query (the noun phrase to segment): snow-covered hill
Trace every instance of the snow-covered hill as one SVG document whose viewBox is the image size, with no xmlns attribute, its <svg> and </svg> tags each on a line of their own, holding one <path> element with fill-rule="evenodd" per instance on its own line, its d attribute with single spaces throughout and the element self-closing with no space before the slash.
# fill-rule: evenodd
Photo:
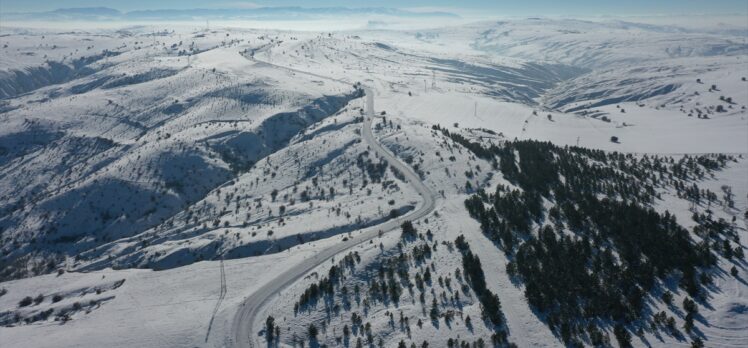
<svg viewBox="0 0 748 348">
<path fill-rule="evenodd" d="M 270 299 L 252 327 L 263 328 L 267 316 L 273 316 L 282 336 L 274 342 L 290 346 L 309 342 L 309 324 L 317 324 L 317 344 L 356 346 L 358 341 L 375 346 L 419 345 L 444 346 L 448 341 L 558 347 L 564 340 L 544 312 L 526 301 L 526 280 L 506 272 L 515 256 L 485 233 L 463 203 L 480 189 L 493 195 L 499 186 L 527 189 L 500 166 L 507 159 L 487 152 L 534 140 L 628 154 L 620 160 L 598 163 L 600 170 L 628 173 L 643 156 L 661 156 L 674 164 L 686 156 L 702 156 L 685 174 L 673 168 L 657 172 L 664 182 L 652 183 L 658 199 L 645 203 L 660 213 L 673 214 L 697 244 L 702 238 L 694 212 L 729 222 L 734 235 L 719 237 L 740 250 L 745 249 L 748 196 L 748 67 L 748 47 L 740 30 L 689 29 L 613 21 L 526 19 L 415 31 L 362 30 L 328 33 L 224 28 L 211 30 L 136 26 L 115 30 L 62 31 L 15 28 L 0 31 L 0 324 L 0 340 L 15 346 L 232 346 L 232 323 L 245 297 L 280 274 L 303 263 L 317 268 Z M 697 298 L 700 310 L 694 334 L 663 334 L 655 330 L 636 337 L 637 322 L 629 326 L 635 346 L 689 344 L 696 337 L 715 347 L 745 346 L 746 262 L 715 251 L 717 263 L 702 272 L 712 275 L 701 300 L 658 277 L 662 289 L 672 289 L 678 308 L 685 298 Z M 329 260 L 315 260 L 313 254 L 417 209 L 423 202 L 411 182 L 361 139 L 365 110 L 364 88 L 375 94 L 373 131 L 376 141 L 416 172 L 437 198 L 435 211 L 413 223 L 418 235 L 401 238 L 400 230 L 390 231 Z M 324 284 L 333 265 L 340 266 L 332 296 L 300 304 L 300 296 L 313 284 Z M 484 287 L 465 274 L 467 250 L 455 244 L 460 235 L 483 267 Z M 647 311 L 665 311 L 681 328 L 686 320 L 682 310 L 663 304 L 653 289 Z M 502 320 L 485 319 L 486 294 L 495 294 L 501 303 Z M 720 197 L 695 203 L 681 193 L 693 184 Z M 730 156 L 723 166 L 709 167 L 712 152 Z M 544 227 L 545 215 L 531 222 L 529 240 Z M 612 323 L 599 322 L 601 329 L 616 345 Z M 383 282 L 398 299 L 375 292 Z M 557 197 L 546 196 L 543 209 L 550 210 Z M 256 340 L 269 339 L 264 329 Z M 729 275 L 733 265 L 740 276 Z"/>
</svg>

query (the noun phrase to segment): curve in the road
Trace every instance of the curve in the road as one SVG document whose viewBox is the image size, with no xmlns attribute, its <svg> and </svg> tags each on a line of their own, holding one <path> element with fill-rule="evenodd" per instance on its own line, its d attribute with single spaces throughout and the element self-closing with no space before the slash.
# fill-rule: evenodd
<svg viewBox="0 0 748 348">
<path fill-rule="evenodd" d="M 244 300 L 233 320 L 232 325 L 233 339 L 229 342 L 232 347 L 260 347 L 257 331 L 254 327 L 257 317 L 265 305 L 284 289 L 291 285 L 315 268 L 336 255 L 376 237 L 381 233 L 391 231 L 399 227 L 403 221 L 420 219 L 433 211 L 435 207 L 435 195 L 421 180 L 419 176 L 409 167 L 403 163 L 378 143 L 371 132 L 371 123 L 374 116 L 374 95 L 371 89 L 365 88 L 367 115 L 363 121 L 362 137 L 379 156 L 385 159 L 389 165 L 400 171 L 424 200 L 419 208 L 406 215 L 366 229 L 362 232 L 344 242 L 338 243 L 323 250 L 311 258 L 286 270 L 261 287 Z"/>
</svg>

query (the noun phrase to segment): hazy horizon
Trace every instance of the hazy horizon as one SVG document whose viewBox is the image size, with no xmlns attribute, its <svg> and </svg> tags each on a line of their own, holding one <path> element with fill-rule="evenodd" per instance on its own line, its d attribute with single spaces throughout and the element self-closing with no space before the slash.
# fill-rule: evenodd
<svg viewBox="0 0 748 348">
<path fill-rule="evenodd" d="M 213 27 L 234 27 L 287 30 L 328 30 L 332 31 L 381 29 L 394 30 L 422 29 L 458 25 L 489 20 L 507 20 L 528 18 L 573 19 L 597 21 L 618 21 L 669 26 L 688 29 L 694 28 L 733 32 L 742 35 L 748 33 L 746 17 L 748 1 L 717 0 L 707 6 L 700 2 L 687 2 L 663 1 L 654 5 L 641 1 L 624 5 L 608 4 L 579 0 L 564 4 L 563 8 L 544 0 L 529 1 L 521 4 L 502 2 L 496 3 L 477 0 L 466 1 L 462 7 L 451 6 L 445 1 L 430 2 L 424 1 L 409 2 L 406 7 L 395 1 L 361 2 L 320 1 L 301 3 L 293 1 L 226 1 L 207 4 L 201 1 L 161 1 L 156 4 L 139 0 L 126 2 L 109 0 L 101 1 L 78 0 L 29 2 L 10 0 L 0 4 L 1 28 L 62 28 L 71 29 L 118 28 L 128 26 L 157 26 L 163 24 L 185 27 L 204 27 L 209 20 Z"/>
<path fill-rule="evenodd" d="M 156 2 L 141 0 L 125 1 L 117 0 L 71 0 L 55 1 L 47 0 L 37 1 L 5 0 L 0 7 L 0 13 L 25 12 L 45 12 L 59 9 L 104 7 L 114 9 L 122 12 L 160 10 L 211 9 L 248 9 L 282 7 L 321 8 L 342 7 L 355 9 L 360 8 L 393 8 L 416 12 L 448 12 L 461 15 L 479 13 L 486 15 L 532 16 L 576 15 L 581 16 L 629 16 L 633 15 L 742 14 L 748 13 L 748 2 L 741 0 L 689 1 L 668 0 L 655 2 L 640 0 L 622 2 L 575 0 L 561 3 L 547 0 L 533 0 L 524 2 L 471 0 L 461 2 L 459 6 L 450 1 L 409 1 L 405 6 L 401 1 L 387 0 L 374 2 L 357 0 L 344 1 L 334 0 L 323 0 L 311 2 L 302 2 L 295 0 L 268 1 L 264 0 L 251 1 L 233 0 L 210 2 L 195 0 L 178 1 L 170 0 Z"/>
</svg>

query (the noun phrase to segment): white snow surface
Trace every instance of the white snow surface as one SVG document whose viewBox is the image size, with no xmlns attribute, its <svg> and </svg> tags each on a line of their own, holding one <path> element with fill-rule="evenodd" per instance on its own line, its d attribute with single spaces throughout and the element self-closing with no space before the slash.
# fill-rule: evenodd
<svg viewBox="0 0 748 348">
<path fill-rule="evenodd" d="M 0 33 L 0 245 L 4 270 L 19 270 L 22 279 L 0 281 L 0 318 L 31 317 L 52 308 L 48 319 L 0 327 L 0 347 L 222 347 L 230 344 L 231 324 L 244 299 L 281 272 L 312 260 L 315 253 L 358 231 L 386 220 L 391 210 L 410 211 L 420 203 L 417 191 L 388 168 L 379 183 L 369 182 L 357 159 L 381 160 L 361 141 L 361 118 L 365 101 L 352 85 L 360 81 L 377 93 L 374 135 L 382 145 L 405 162 L 414 157 L 425 184 L 439 195 L 435 214 L 415 222 L 419 231 L 432 230 L 437 241 L 451 241 L 463 233 L 482 262 L 488 287 L 500 297 L 511 341 L 521 346 L 555 347 L 563 345 L 525 302 L 522 287 L 508 280 L 505 255 L 488 240 L 464 208 L 466 180 L 487 188 L 506 181 L 490 174 L 492 164 L 473 157 L 466 149 L 449 147 L 445 138 L 430 128 L 435 124 L 490 143 L 510 139 L 534 139 L 613 151 L 670 155 L 728 153 L 744 158 L 700 185 L 715 192 L 729 184 L 735 193 L 736 209 L 714 212 L 727 219 L 737 215 L 741 245 L 745 250 L 748 222 L 742 215 L 748 207 L 748 47 L 741 31 L 690 28 L 612 21 L 531 19 L 481 23 L 417 31 L 355 30 L 336 33 L 219 28 L 208 31 L 134 26 L 117 30 L 61 31 L 2 27 Z M 738 263 L 741 279 L 725 273 L 715 276 L 715 289 L 697 324 L 709 347 L 748 346 L 748 288 L 746 263 Z M 481 309 L 475 299 L 465 298 L 463 313 L 475 319 L 475 330 L 468 330 L 459 320 L 452 327 L 425 325 L 410 337 L 389 328 L 384 311 L 402 311 L 413 318 L 422 315 L 417 300 L 404 295 L 401 307 L 376 307 L 366 320 L 394 346 L 402 339 L 442 346 L 448 337 L 487 338 L 488 328 L 477 324 Z M 293 304 L 314 275 L 284 290 L 262 312 L 277 317 L 284 328 L 304 338 L 306 324 L 320 319 L 321 312 L 293 318 Z M 377 264 L 383 250 L 395 249 L 400 234 L 395 232 L 356 247 L 364 265 Z M 441 245 L 434 255 L 435 276 L 451 274 L 460 263 L 459 254 Z M 673 212 L 684 225 L 691 223 L 688 203 L 668 195 L 656 208 Z M 687 346 L 686 342 L 645 335 L 646 342 L 656 347 Z M 18 308 L 21 298 L 45 295 L 41 304 Z M 322 336 L 334 347 L 334 335 L 330 327 Z M 325 274 L 331 263 L 325 262 L 314 270 Z M 58 314 L 68 312 L 69 321 L 54 321 Z M 396 127 L 375 127 L 386 119 Z M 720 259 L 721 270 L 732 265 Z M 647 345 L 637 337 L 634 346 Z M 475 168 L 475 179 L 465 176 Z"/>
</svg>

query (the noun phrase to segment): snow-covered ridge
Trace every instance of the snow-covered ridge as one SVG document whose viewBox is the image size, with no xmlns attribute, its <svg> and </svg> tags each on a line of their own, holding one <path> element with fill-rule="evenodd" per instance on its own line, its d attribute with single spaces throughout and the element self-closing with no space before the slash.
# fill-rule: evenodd
<svg viewBox="0 0 748 348">
<path fill-rule="evenodd" d="M 283 328 L 283 342 L 308 341 L 307 324 L 327 321 L 317 339 L 334 346 L 352 317 L 350 310 L 332 319 L 321 305 L 295 314 L 292 305 L 312 282 L 316 283 L 340 260 L 313 260 L 315 253 L 359 241 L 364 230 L 377 236 L 353 249 L 363 259 L 341 284 L 362 289 L 383 261 L 403 254 L 420 259 L 427 245 L 433 254 L 410 265 L 409 276 L 432 274 L 423 315 L 419 292 L 403 293 L 397 309 L 389 302 L 370 306 L 366 319 L 386 347 L 403 342 L 441 346 L 448 338 L 487 343 L 496 331 L 482 322 L 479 295 L 459 282 L 454 270 L 462 266 L 461 254 L 449 245 L 462 234 L 483 265 L 487 288 L 501 299 L 507 337 L 520 346 L 559 346 L 560 340 L 523 297 L 524 289 L 505 272 L 510 259 L 487 238 L 464 208 L 465 199 L 479 187 L 494 193 L 496 185 L 512 185 L 495 165 L 445 134 L 455 134 L 487 146 L 531 139 L 631 155 L 660 154 L 678 159 L 684 154 L 729 153 L 737 160 L 697 182 L 713 192 L 733 192 L 737 208 L 722 211 L 711 205 L 714 216 L 735 220 L 739 248 L 744 246 L 745 230 L 741 214 L 748 207 L 745 157 L 748 153 L 746 46 L 739 32 L 675 28 L 631 23 L 528 19 L 414 31 L 373 30 L 305 32 L 229 28 L 207 29 L 138 26 L 83 32 L 2 29 L 0 87 L 0 217 L 0 290 L 0 322 L 0 335 L 13 345 L 50 346 L 53 342 L 73 346 L 229 346 L 236 335 L 232 322 L 247 297 L 280 282 L 289 269 L 306 270 L 252 316 L 256 336 L 268 314 Z M 712 308 L 699 305 L 706 325 L 697 324 L 707 342 L 726 346 L 743 343 L 744 284 L 728 273 L 727 261 L 720 261 L 725 273 L 715 277 Z M 403 245 L 398 232 L 376 235 L 377 229 L 423 207 L 413 181 L 387 163 L 362 133 L 366 105 L 362 85 L 377 93 L 371 130 L 376 142 L 414 171 L 436 196 L 435 212 L 412 223 L 423 236 Z M 690 232 L 693 207 L 670 191 L 654 207 L 671 211 Z M 362 322 L 347 342 L 366 341 L 366 325 Z M 428 321 L 432 298 L 438 303 L 437 326 Z M 666 346 L 678 340 L 647 338 L 656 346 Z M 392 327 L 400 309 L 410 319 Z M 350 305 L 362 316 L 363 301 Z M 122 322 L 125 329 L 101 330 Z M 28 295 L 32 304 L 18 307 Z M 744 264 L 734 264 L 743 275 Z"/>
</svg>

